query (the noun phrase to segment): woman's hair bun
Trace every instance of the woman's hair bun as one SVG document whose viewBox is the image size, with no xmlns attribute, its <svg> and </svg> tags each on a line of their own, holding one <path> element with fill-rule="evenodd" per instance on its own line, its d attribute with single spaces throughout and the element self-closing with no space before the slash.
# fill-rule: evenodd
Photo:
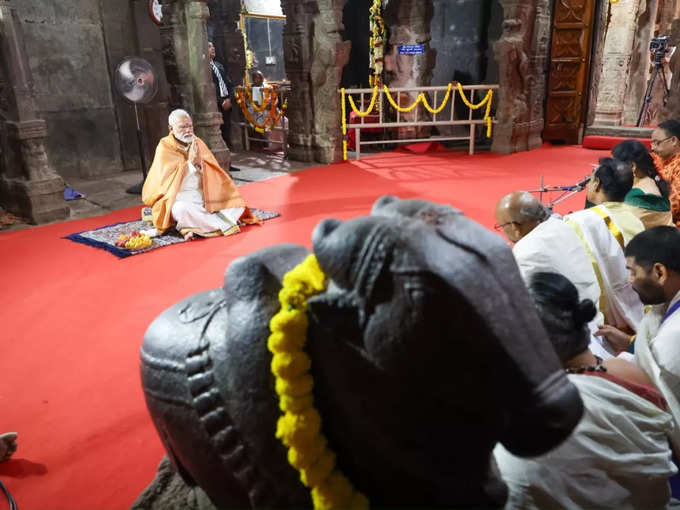
<svg viewBox="0 0 680 510">
<path fill-rule="evenodd" d="M 573 315 L 574 321 L 577 326 L 581 326 L 589 322 L 594 318 L 597 313 L 597 310 L 592 300 L 588 299 L 584 299 L 579 303 L 574 311 Z"/>
</svg>

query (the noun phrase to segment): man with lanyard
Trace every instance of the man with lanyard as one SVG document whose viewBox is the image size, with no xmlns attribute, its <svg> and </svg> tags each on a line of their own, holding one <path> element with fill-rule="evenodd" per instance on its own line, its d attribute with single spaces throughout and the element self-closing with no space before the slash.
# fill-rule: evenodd
<svg viewBox="0 0 680 510">
<path fill-rule="evenodd" d="M 642 321 L 635 337 L 611 327 L 601 328 L 601 334 L 621 351 L 626 351 L 634 339 L 634 360 L 647 374 L 664 396 L 677 424 L 680 423 L 680 229 L 668 226 L 660 226 L 645 231 L 635 237 L 627 246 L 625 252 L 630 282 L 644 304 L 653 305 Z"/>
<path fill-rule="evenodd" d="M 636 331 L 643 314 L 643 306 L 628 280 L 624 250 L 625 246 L 635 235 L 644 230 L 644 226 L 623 201 L 633 184 L 632 170 L 630 166 L 612 158 L 602 158 L 591 176 L 587 191 L 588 200 L 596 206 L 564 216 L 565 222 L 575 230 L 589 256 L 601 290 L 600 309 L 604 314 L 606 324 L 628 332 L 629 337 Z M 604 341 L 602 345 L 614 355 L 618 352 Z"/>
<path fill-rule="evenodd" d="M 212 42 L 208 42 L 208 50 L 210 59 L 211 71 L 216 93 L 216 100 L 218 109 L 222 115 L 223 121 L 221 128 L 222 137 L 230 151 L 234 151 L 231 138 L 231 114 L 232 108 L 231 99 L 233 95 L 233 85 L 223 65 L 219 62 L 215 60 L 216 54 L 215 46 Z M 239 171 L 240 169 L 231 165 L 228 171 Z"/>
<path fill-rule="evenodd" d="M 651 139 L 651 145 L 656 166 L 658 172 L 668 184 L 670 189 L 669 197 L 674 224 L 680 228 L 680 121 L 672 120 L 668 120 L 660 123 L 658 127 L 652 132 Z"/>
</svg>

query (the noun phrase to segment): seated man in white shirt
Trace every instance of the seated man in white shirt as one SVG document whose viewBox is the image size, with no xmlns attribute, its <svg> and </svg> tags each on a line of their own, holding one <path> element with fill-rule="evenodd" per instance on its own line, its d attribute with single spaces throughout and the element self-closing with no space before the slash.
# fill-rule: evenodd
<svg viewBox="0 0 680 510">
<path fill-rule="evenodd" d="M 634 360 L 645 372 L 664 396 L 677 424 L 680 424 L 680 231 L 676 227 L 660 226 L 645 231 L 633 238 L 626 248 L 626 261 L 632 286 L 644 304 L 653 306 L 640 323 L 634 345 L 635 355 Z M 627 349 L 630 342 L 630 335 L 611 327 L 603 327 L 599 333 L 622 350 Z M 680 433 L 676 427 L 676 445 L 680 446 Z"/>
<path fill-rule="evenodd" d="M 505 196 L 498 202 L 495 213 L 498 224 L 495 229 L 502 231 L 510 241 L 514 243 L 513 254 L 524 279 L 527 283 L 533 274 L 541 272 L 550 272 L 559 273 L 568 278 L 577 288 L 580 299 L 589 299 L 598 305 L 601 291 L 590 259 L 580 240 L 573 229 L 556 216 L 528 192 L 516 192 Z M 593 339 L 592 350 L 600 357 L 611 357 L 613 353 L 607 353 L 599 339 Z M 597 326 L 602 324 L 604 319 L 600 310 L 590 323 L 591 332 L 597 331 Z"/>
<path fill-rule="evenodd" d="M 623 201 L 633 184 L 632 169 L 629 164 L 610 158 L 600 158 L 600 164 L 593 172 L 587 190 L 587 199 L 596 206 L 569 214 L 564 219 L 565 223 L 574 229 L 591 259 L 602 293 L 600 308 L 605 318 L 605 323 L 628 331 L 630 336 L 636 331 L 643 315 L 643 305 L 629 282 L 623 250 L 628 243 L 635 235 L 644 230 L 644 225 Z"/>
</svg>

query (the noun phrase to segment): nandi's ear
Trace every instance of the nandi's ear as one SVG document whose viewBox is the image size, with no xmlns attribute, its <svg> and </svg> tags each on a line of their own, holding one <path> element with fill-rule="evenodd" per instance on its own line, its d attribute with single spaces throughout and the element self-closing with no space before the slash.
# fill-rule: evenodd
<svg viewBox="0 0 680 510">
<path fill-rule="evenodd" d="M 343 292 L 335 292 L 331 291 L 308 299 L 308 310 L 310 315 L 316 323 L 330 335 L 355 343 L 361 342 L 362 334 L 363 310 L 359 301 L 354 294 Z"/>
</svg>

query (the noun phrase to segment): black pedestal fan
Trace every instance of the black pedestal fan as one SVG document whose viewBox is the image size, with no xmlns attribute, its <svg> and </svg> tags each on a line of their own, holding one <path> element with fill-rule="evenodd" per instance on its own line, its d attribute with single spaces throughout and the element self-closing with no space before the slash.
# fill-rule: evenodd
<svg viewBox="0 0 680 510">
<path fill-rule="evenodd" d="M 136 120 L 138 147 L 143 177 L 142 182 L 127 189 L 126 192 L 132 194 L 141 194 L 144 181 L 147 175 L 147 166 L 143 144 L 143 134 L 141 129 L 139 105 L 150 103 L 156 95 L 158 88 L 156 77 L 152 65 L 147 61 L 138 57 L 127 57 L 121 61 L 116 70 L 114 78 L 114 84 L 117 91 L 123 98 L 134 106 Z"/>
</svg>

